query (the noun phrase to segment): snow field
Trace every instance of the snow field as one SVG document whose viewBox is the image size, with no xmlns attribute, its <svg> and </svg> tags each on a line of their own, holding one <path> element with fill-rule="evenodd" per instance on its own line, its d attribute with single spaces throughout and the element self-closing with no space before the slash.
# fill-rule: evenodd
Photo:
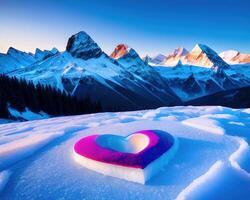
<svg viewBox="0 0 250 200">
<path fill-rule="evenodd" d="M 196 107 L 189 106 L 183 107 L 160 108 L 155 110 L 136 111 L 132 112 L 104 113 L 76 116 L 55 118 L 18 123 L 0 124 L 0 186 L 1 190 L 0 199 L 58 199 L 62 198 L 71 199 L 79 198 L 84 199 L 186 199 L 250 199 L 250 179 L 249 175 L 250 169 L 249 157 L 250 153 L 249 148 L 250 116 L 249 109 L 232 109 L 221 107 Z M 178 139 L 179 143 L 177 151 L 169 163 L 162 168 L 158 174 L 154 176 L 144 185 L 139 184 L 99 174 L 85 168 L 76 163 L 72 154 L 73 146 L 80 138 L 93 134 L 112 134 L 122 136 L 144 129 L 161 130 L 169 133 Z M 193 123 L 185 123 L 185 120 L 191 120 Z M 198 127 L 192 125 L 196 123 L 201 125 Z M 216 133 L 216 129 L 221 130 Z"/>
</svg>

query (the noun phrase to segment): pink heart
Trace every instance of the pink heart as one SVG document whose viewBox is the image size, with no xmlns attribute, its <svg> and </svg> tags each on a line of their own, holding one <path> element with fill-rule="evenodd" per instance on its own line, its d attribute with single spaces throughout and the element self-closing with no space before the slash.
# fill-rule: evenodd
<svg viewBox="0 0 250 200">
<path fill-rule="evenodd" d="M 177 146 L 173 136 L 165 132 L 156 130 L 143 130 L 131 134 L 126 137 L 124 137 L 113 135 L 90 135 L 79 140 L 74 146 L 74 154 L 75 160 L 87 168 L 101 173 L 135 182 L 144 183 L 155 174 L 172 158 Z"/>
</svg>

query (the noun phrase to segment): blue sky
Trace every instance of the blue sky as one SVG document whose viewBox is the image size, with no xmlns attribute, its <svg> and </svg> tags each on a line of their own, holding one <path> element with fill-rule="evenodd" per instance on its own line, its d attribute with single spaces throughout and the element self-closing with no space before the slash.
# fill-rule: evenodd
<svg viewBox="0 0 250 200">
<path fill-rule="evenodd" d="M 33 52 L 36 47 L 43 49 L 49 49 L 55 46 L 61 50 L 65 49 L 68 37 L 77 32 L 83 30 L 90 34 L 92 38 L 96 41 L 105 52 L 110 53 L 118 43 L 125 43 L 137 50 L 142 55 L 148 54 L 153 55 L 159 53 L 167 54 L 175 48 L 179 46 L 183 46 L 190 50 L 197 43 L 201 43 L 206 44 L 218 52 L 229 49 L 235 49 L 245 53 L 250 53 L 250 0 L 190 0 L 186 1 L 182 0 L 125 0 L 121 1 L 115 0 L 28 0 L 0 0 L 0 52 L 5 52 L 10 45 L 18 49 Z"/>
</svg>

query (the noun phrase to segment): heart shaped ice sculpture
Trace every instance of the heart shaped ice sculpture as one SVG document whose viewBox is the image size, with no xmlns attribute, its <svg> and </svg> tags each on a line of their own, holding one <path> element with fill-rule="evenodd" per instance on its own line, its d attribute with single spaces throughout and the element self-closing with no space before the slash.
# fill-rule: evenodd
<svg viewBox="0 0 250 200">
<path fill-rule="evenodd" d="M 98 172 L 107 175 L 143 184 L 160 170 L 173 156 L 177 148 L 177 142 L 170 134 L 162 131 L 154 130 L 143 130 L 132 134 L 126 137 L 124 137 L 113 135 L 92 135 L 82 138 L 74 145 L 74 156 L 75 160 L 87 168 Z"/>
</svg>

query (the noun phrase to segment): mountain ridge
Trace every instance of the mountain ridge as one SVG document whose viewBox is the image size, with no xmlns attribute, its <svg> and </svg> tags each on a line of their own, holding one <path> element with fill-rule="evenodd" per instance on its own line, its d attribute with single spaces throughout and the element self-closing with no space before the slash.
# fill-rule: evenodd
<svg viewBox="0 0 250 200">
<path fill-rule="evenodd" d="M 227 64 L 215 51 L 205 45 L 198 44 L 190 53 L 184 48 L 178 48 L 172 53 L 172 57 L 176 57 L 178 61 L 174 67 L 161 66 L 161 64 L 151 66 L 149 59 L 143 60 L 134 49 L 125 44 L 119 44 L 109 56 L 105 53 L 91 37 L 85 32 L 82 31 L 71 36 L 67 43 L 65 51 L 60 52 L 56 49 L 42 51 L 38 48 L 35 54 L 22 52 L 11 48 L 7 54 L 0 54 L 0 72 L 20 78 L 24 78 L 33 82 L 51 86 L 81 98 L 88 96 L 95 101 L 102 102 L 105 108 L 110 110 L 114 105 L 125 110 L 139 109 L 173 105 L 177 105 L 184 101 L 207 95 L 216 92 L 244 86 L 250 85 L 250 74 L 248 71 L 248 64 L 241 64 L 237 66 Z M 200 66 L 196 64 L 200 62 Z"/>
</svg>

